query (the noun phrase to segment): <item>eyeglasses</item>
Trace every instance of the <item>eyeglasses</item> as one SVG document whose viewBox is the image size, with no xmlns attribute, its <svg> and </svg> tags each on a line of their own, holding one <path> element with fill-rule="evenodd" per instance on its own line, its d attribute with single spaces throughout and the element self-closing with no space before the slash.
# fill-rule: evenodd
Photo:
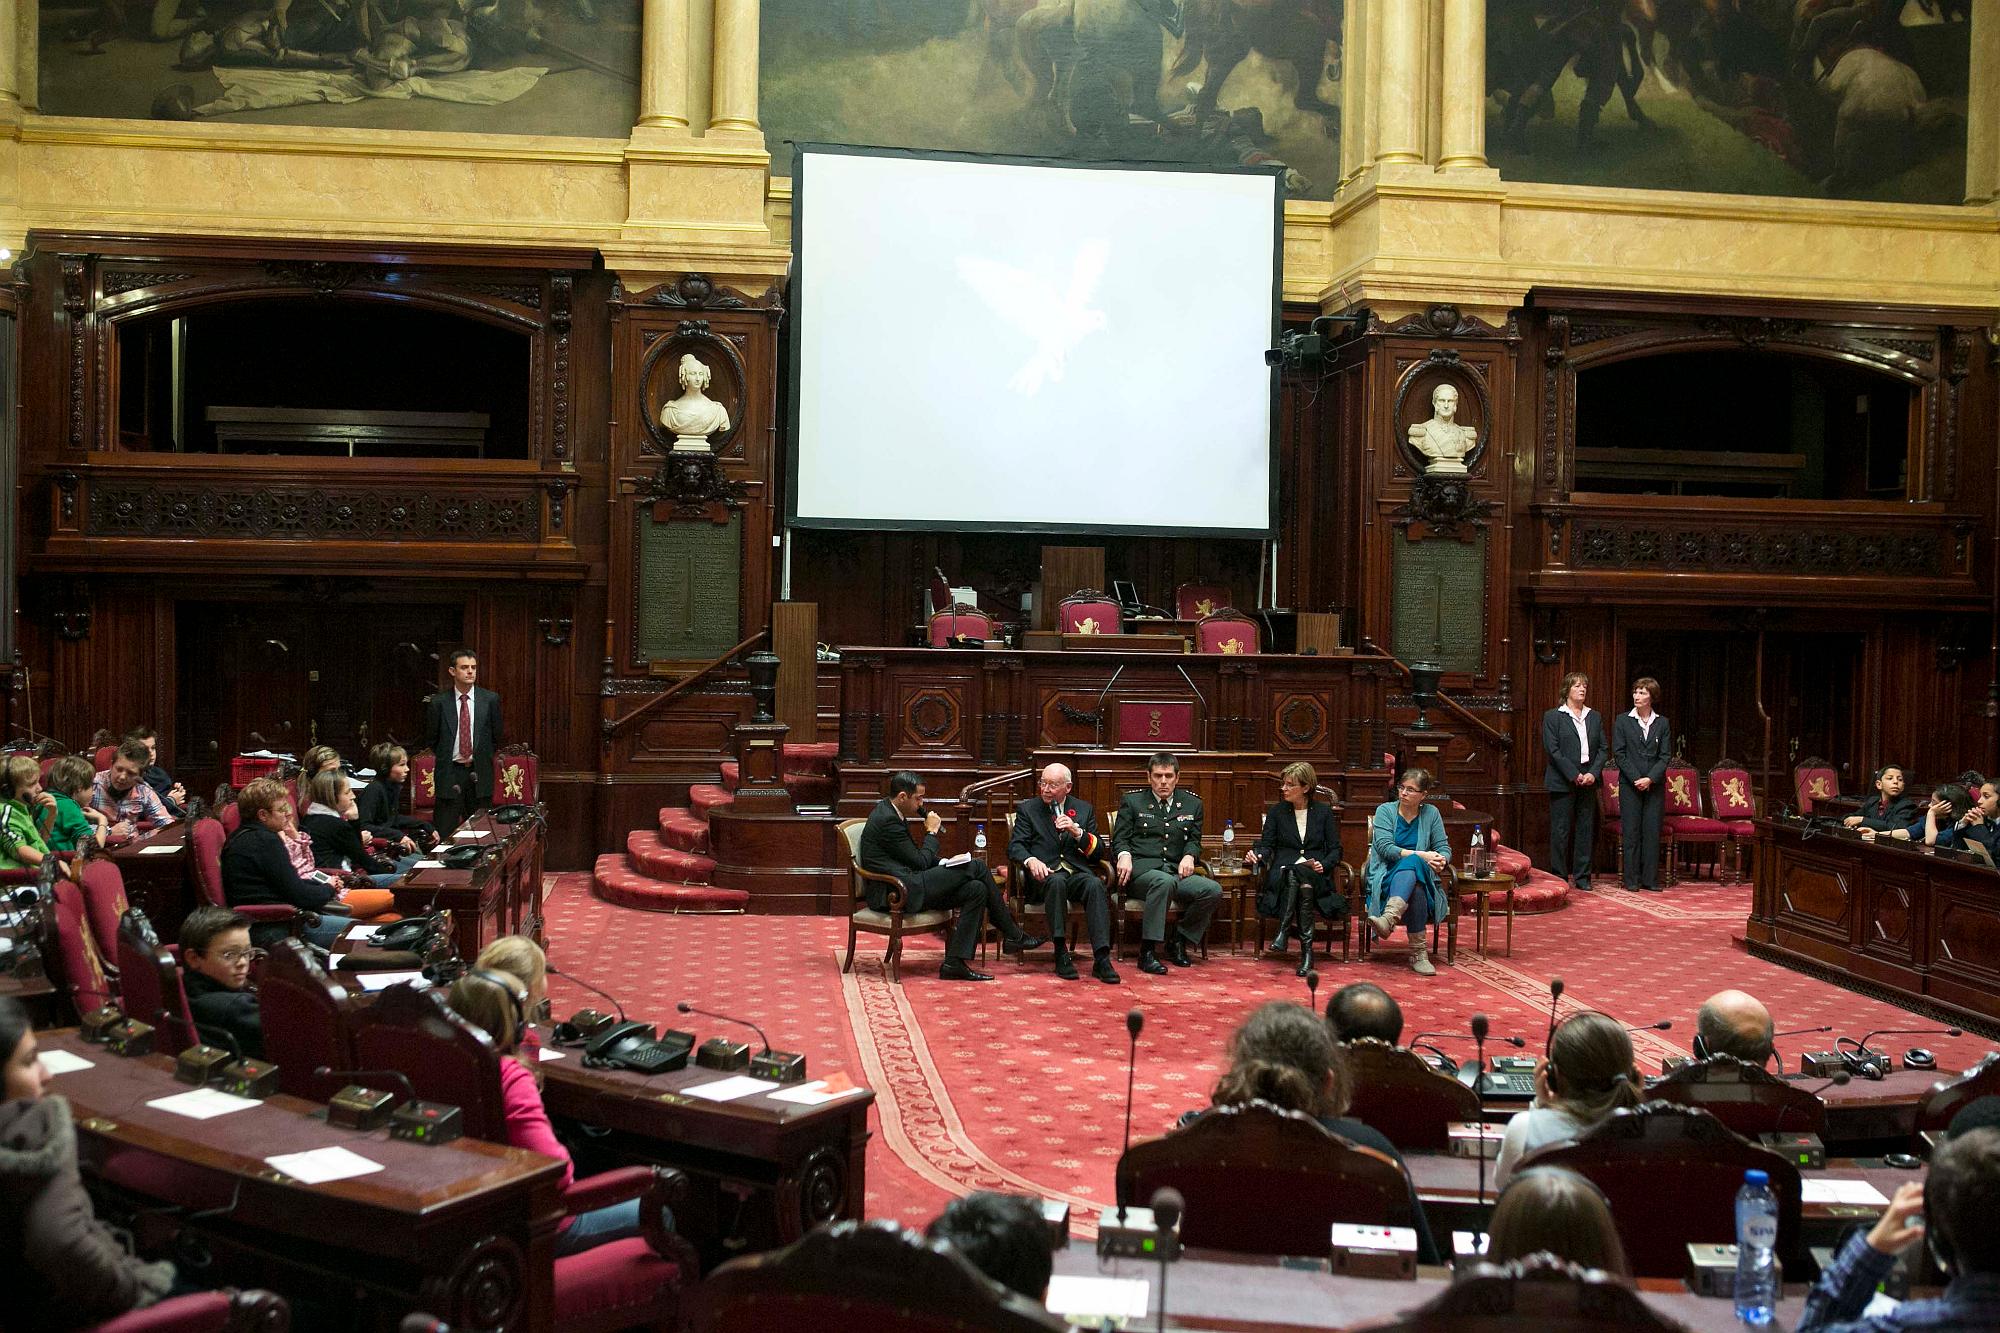
<svg viewBox="0 0 2000 1333">
<path fill-rule="evenodd" d="M 217 955 L 224 963 L 232 966 L 250 960 L 256 953 L 256 949 L 230 949 L 222 951 Z"/>
<path fill-rule="evenodd" d="M 1405 785 L 1398 788 L 1399 794 L 1406 795 L 1420 795 L 1424 794 L 1424 789 L 1416 786 L 1409 785 Z"/>
</svg>

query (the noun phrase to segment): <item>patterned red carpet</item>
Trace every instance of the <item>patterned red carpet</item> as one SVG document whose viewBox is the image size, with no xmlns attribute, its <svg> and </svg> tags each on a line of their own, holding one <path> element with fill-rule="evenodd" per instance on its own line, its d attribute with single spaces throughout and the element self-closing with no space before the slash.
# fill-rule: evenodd
<svg viewBox="0 0 2000 1333">
<path fill-rule="evenodd" d="M 867 936 L 852 974 L 841 975 L 845 922 L 830 918 L 664 915 L 615 908 L 591 897 L 586 874 L 557 875 L 547 910 L 553 963 L 618 995 L 632 1016 L 666 1025 L 679 999 L 762 1023 L 775 1046 L 805 1051 L 814 1077 L 842 1069 L 879 1093 L 868 1167 L 867 1213 L 921 1225 L 951 1196 L 983 1187 L 1029 1191 L 1071 1200 L 1079 1223 L 1110 1199 L 1123 1128 L 1127 1010 L 1144 1011 L 1132 1127 L 1134 1137 L 1161 1133 L 1184 1109 L 1205 1105 L 1230 1031 L 1248 1010 L 1267 999 L 1306 999 L 1289 965 L 1228 954 L 1226 931 L 1218 931 L 1210 962 L 1158 979 L 1121 962 L 1122 986 L 1055 980 L 1044 949 L 1024 964 L 988 958 L 993 984 L 943 984 L 936 979 L 937 945 L 910 942 L 900 986 L 890 986 Z M 1406 1014 L 1406 1039 L 1426 1030 L 1464 1031 L 1474 1010 L 1488 1013 L 1495 1035 L 1522 1035 L 1537 1055 L 1546 1029 L 1549 978 L 1564 977 L 1561 1013 L 1595 1007 L 1633 1025 L 1671 1018 L 1672 1031 L 1634 1034 L 1643 1069 L 1657 1070 L 1660 1056 L 1687 1053 L 1699 1001 L 1727 985 L 1747 989 L 1770 1004 L 1781 1030 L 1827 1023 L 1853 1036 L 1875 1027 L 1930 1025 L 1912 1014 L 1752 958 L 1740 946 L 1749 887 L 1702 883 L 1653 896 L 1611 891 L 1575 896 L 1565 911 L 1516 921 L 1513 956 L 1473 954 L 1470 918 L 1462 922 L 1457 963 L 1425 982 L 1409 973 L 1400 944 L 1365 963 L 1322 965 L 1320 999 L 1353 980 L 1375 980 L 1398 998 Z M 1982 1038 L 1888 1038 L 1890 1050 L 1929 1045 L 1946 1068 L 1963 1068 L 1989 1047 Z M 558 1015 L 591 1001 L 587 993 L 555 976 L 549 984 Z M 1802 1050 L 1826 1048 L 1831 1033 L 1778 1039 L 1788 1069 Z M 691 1025 L 704 1039 L 723 1026 L 702 1018 Z M 1440 1043 L 1455 1053 L 1471 1050 L 1468 1040 Z"/>
</svg>

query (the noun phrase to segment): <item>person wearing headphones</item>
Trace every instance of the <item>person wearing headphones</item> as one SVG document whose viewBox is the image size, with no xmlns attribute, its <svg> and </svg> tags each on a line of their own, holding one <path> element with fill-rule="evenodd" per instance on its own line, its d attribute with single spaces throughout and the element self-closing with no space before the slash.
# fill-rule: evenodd
<svg viewBox="0 0 2000 1333">
<path fill-rule="evenodd" d="M 473 968 L 453 983 L 447 997 L 452 1010 L 491 1036 L 500 1053 L 500 1079 L 507 1144 L 554 1158 L 563 1165 L 562 1186 L 566 1189 L 575 1177 L 571 1154 L 555 1134 L 541 1098 L 539 1070 L 528 1063 L 535 1055 L 521 1053 L 532 1015 L 528 986 L 511 973 L 488 968 Z M 641 1235 L 641 1202 L 635 1199 L 564 1218 L 554 1246 L 557 1258 L 578 1253 L 604 1243 Z"/>
<path fill-rule="evenodd" d="M 1729 989 L 1710 996 L 1699 1008 L 1693 1052 L 1697 1060 L 1728 1054 L 1762 1069 L 1772 1060 L 1774 1024 L 1768 1009 L 1754 997 L 1741 990 Z"/>
<path fill-rule="evenodd" d="M 1991 1221 L 2000 1209 L 2000 1128 L 1981 1128 L 1951 1137 L 1934 1155 L 1926 1181 L 1904 1183 L 1870 1231 L 1851 1235 L 1807 1295 L 1798 1333 L 1894 1333 L 1920 1329 L 1930 1333 L 1963 1333 L 2000 1328 L 2000 1230 Z M 1863 1313 L 1901 1254 L 1925 1240 L 1950 1281 L 1941 1298 L 1906 1301 L 1889 1312 L 1865 1317 Z"/>
<path fill-rule="evenodd" d="M 1495 1186 L 1504 1188 L 1518 1163 L 1534 1149 L 1575 1138 L 1619 1109 L 1636 1107 L 1642 1099 L 1642 1080 L 1636 1068 L 1631 1039 L 1620 1024 L 1605 1014 L 1588 1011 L 1571 1016 L 1555 1029 L 1546 1056 L 1537 1069 L 1535 1106 L 1512 1117 L 1505 1131 L 1494 1174 Z"/>
</svg>

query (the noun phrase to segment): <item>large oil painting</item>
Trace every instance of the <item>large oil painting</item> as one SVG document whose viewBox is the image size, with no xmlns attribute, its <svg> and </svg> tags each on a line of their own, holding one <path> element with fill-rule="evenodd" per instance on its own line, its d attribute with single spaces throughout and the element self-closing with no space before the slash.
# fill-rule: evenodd
<svg viewBox="0 0 2000 1333">
<path fill-rule="evenodd" d="M 42 0 L 39 11 L 39 92 L 41 109 L 48 114 L 377 129 L 625 137 L 636 118 L 642 0 Z"/>
<path fill-rule="evenodd" d="M 1963 202 L 1972 0 L 1489 0 L 1487 155 L 1510 180 L 1941 204 Z"/>
<path fill-rule="evenodd" d="M 1281 163 L 1294 197 L 1329 198 L 1338 182 L 1341 0 L 763 0 L 760 111 L 778 175 L 789 172 L 789 141 L 820 141 L 1065 158 L 1233 165 Z"/>
</svg>

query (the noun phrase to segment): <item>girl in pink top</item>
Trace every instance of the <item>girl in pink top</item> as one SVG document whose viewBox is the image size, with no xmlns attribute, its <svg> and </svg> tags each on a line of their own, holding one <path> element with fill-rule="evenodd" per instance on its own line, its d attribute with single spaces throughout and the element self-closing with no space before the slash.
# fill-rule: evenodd
<svg viewBox="0 0 2000 1333">
<path fill-rule="evenodd" d="M 574 1178 L 572 1157 L 554 1132 L 541 1098 L 539 1070 L 526 1062 L 537 1056 L 521 1054 L 522 1042 L 529 1029 L 531 1013 L 528 987 L 510 972 L 475 967 L 452 985 L 448 996 L 451 1008 L 490 1036 L 501 1053 L 499 1064 L 507 1143 L 554 1158 L 563 1165 L 562 1185 L 567 1188 Z M 636 1199 L 565 1218 L 556 1243 L 557 1256 L 575 1254 L 606 1242 L 641 1235 L 640 1203 Z"/>
</svg>

